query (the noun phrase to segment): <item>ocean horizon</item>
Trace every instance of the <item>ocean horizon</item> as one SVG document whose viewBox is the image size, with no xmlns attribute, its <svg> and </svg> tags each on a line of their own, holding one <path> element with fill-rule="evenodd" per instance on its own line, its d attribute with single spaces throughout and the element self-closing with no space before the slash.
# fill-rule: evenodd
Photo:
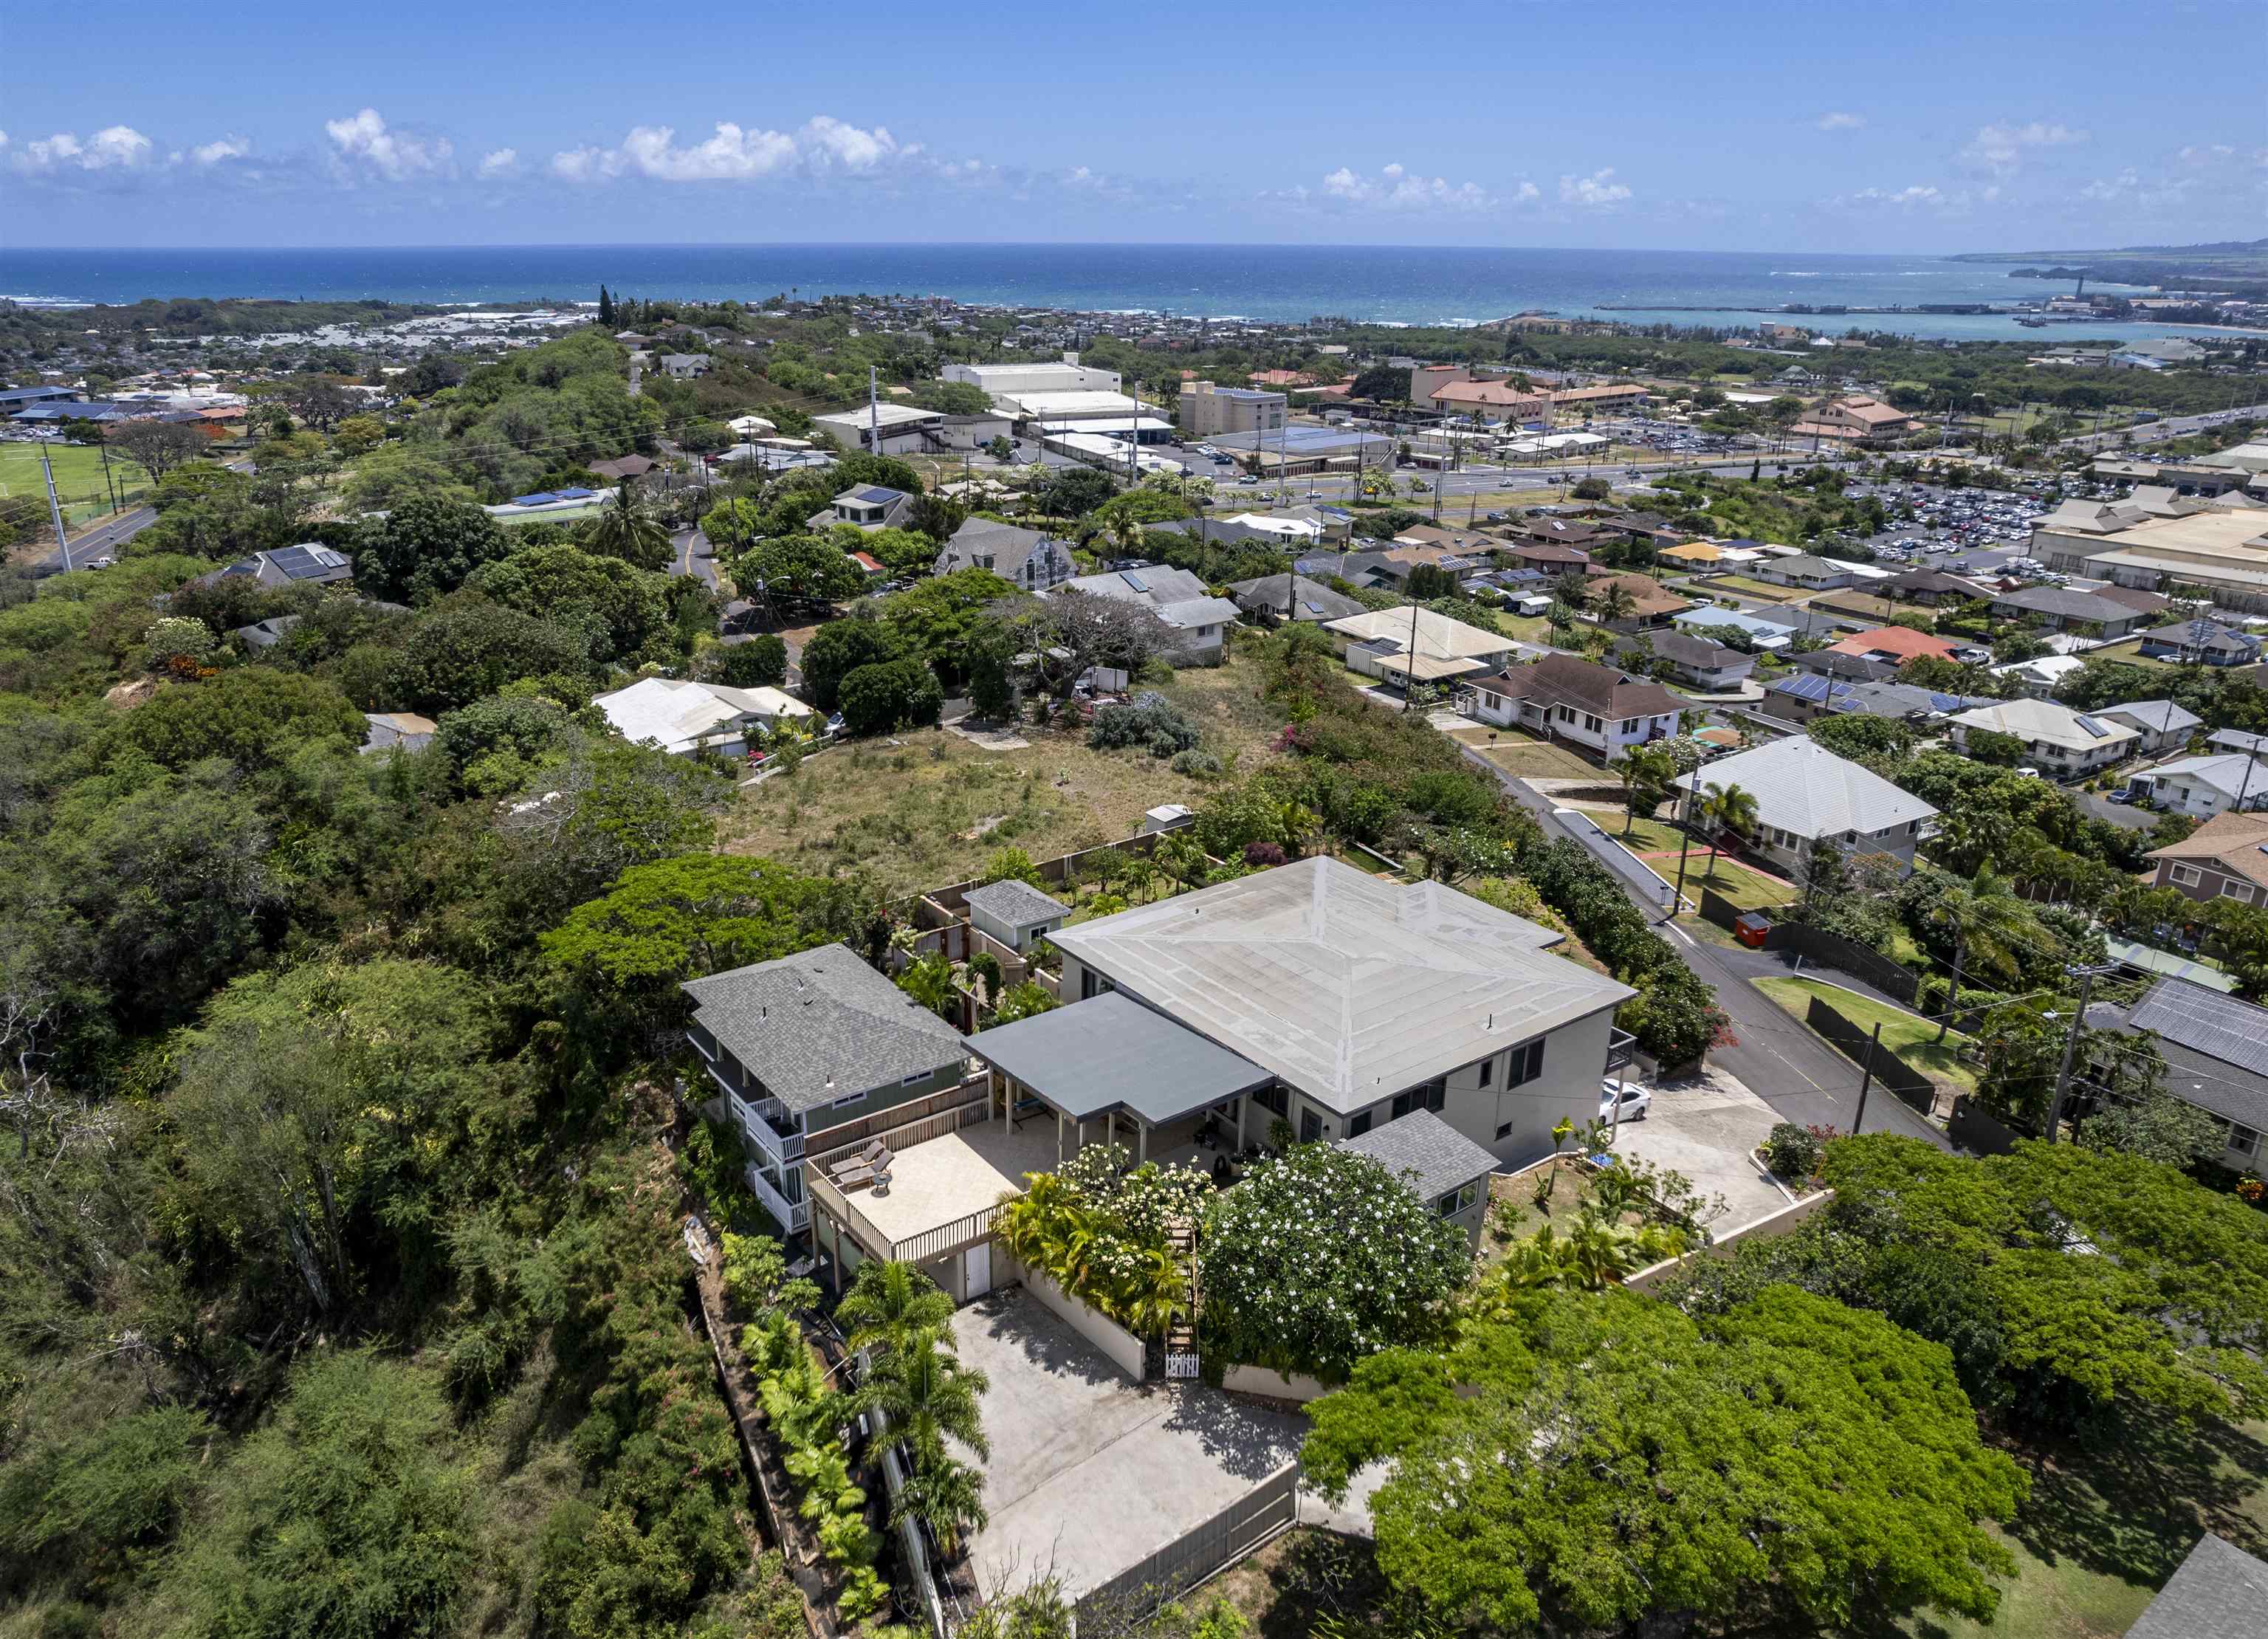
<svg viewBox="0 0 2268 1639">
<path fill-rule="evenodd" d="M 1532 308 L 1566 316 L 1733 328 L 1785 315 L 1786 305 L 1880 307 L 2014 301 L 2060 290 L 2060 282 L 2009 278 L 2007 265 L 1958 262 L 1943 254 L 1860 255 L 1790 252 L 1619 251 L 1377 246 L 825 243 L 821 244 L 51 249 L 0 248 L 0 298 L 48 305 L 220 298 L 468 305 L 593 299 L 601 283 L 619 297 L 758 303 L 775 295 L 935 296 L 970 304 L 1291 322 L 1325 317 L 1395 326 L 1469 326 Z M 1907 313 L 1814 315 L 1801 322 L 1832 334 L 1856 327 L 1947 341 L 2051 336 L 2123 340 L 2180 333 L 2162 322 L 2021 327 L 2009 316 Z"/>
</svg>

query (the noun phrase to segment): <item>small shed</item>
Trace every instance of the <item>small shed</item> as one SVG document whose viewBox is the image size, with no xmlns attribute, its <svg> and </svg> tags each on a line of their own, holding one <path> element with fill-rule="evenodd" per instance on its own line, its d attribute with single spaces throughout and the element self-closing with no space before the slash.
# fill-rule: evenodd
<svg viewBox="0 0 2268 1639">
<path fill-rule="evenodd" d="M 1019 880 L 1006 880 L 982 886 L 968 892 L 964 902 L 972 928 L 1020 954 L 1027 954 L 1036 941 L 1057 931 L 1070 914 L 1069 908 L 1033 886 Z"/>
<path fill-rule="evenodd" d="M 1160 833 L 1186 827 L 1193 824 L 1196 817 L 1195 811 L 1185 805 L 1176 804 L 1163 804 L 1146 810 L 1139 832 L 1145 834 Z"/>
</svg>

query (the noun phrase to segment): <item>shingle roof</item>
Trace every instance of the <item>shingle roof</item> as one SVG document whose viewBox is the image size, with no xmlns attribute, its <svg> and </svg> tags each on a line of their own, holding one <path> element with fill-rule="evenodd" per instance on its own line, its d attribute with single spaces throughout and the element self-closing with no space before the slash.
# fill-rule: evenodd
<svg viewBox="0 0 2268 1639">
<path fill-rule="evenodd" d="M 2132 619 L 2138 611 L 2124 604 L 2082 591 L 2054 586 L 2034 586 L 1999 595 L 1992 599 L 1995 606 L 2005 606 L 2063 619 L 2111 623 Z"/>
<path fill-rule="evenodd" d="M 2225 873 L 2268 886 L 2268 813 L 2229 812 L 2215 815 L 2184 840 L 2150 851 L 2146 858 L 2208 862 Z"/>
<path fill-rule="evenodd" d="M 1565 654 L 1551 653 L 1531 665 L 1513 666 L 1491 677 L 1476 680 L 1475 687 L 1496 695 L 1580 706 L 1602 717 L 1618 721 L 1638 717 L 1672 714 L 1683 709 L 1688 702 L 1656 683 L 1635 680 L 1618 671 Z"/>
<path fill-rule="evenodd" d="M 1339 1148 L 1373 1157 L 1424 1200 L 1429 1202 L 1494 1172 L 1497 1163 L 1493 1155 L 1428 1110 L 1418 1109 L 1355 1137 L 1338 1141 Z"/>
<path fill-rule="evenodd" d="M 1054 937 L 1067 955 L 1117 982 L 1119 987 L 1344 1114 L 1629 998 L 1631 989 L 1548 952 L 1557 935 L 1436 883 L 1385 882 L 1340 861 L 1314 857 L 1064 930 Z"/>
<path fill-rule="evenodd" d="M 2127 1639 L 2259 1639 L 2268 1606 L 2268 1563 L 2210 1532 L 2201 1538 L 2168 1583 L 2128 1631 Z"/>
<path fill-rule="evenodd" d="M 964 904 L 1007 926 L 1020 930 L 1038 926 L 1069 915 L 1069 908 L 1036 887 L 1021 880 L 1009 879 L 978 886 L 965 894 Z"/>
<path fill-rule="evenodd" d="M 839 943 L 683 983 L 680 988 L 696 1002 L 695 1021 L 792 1110 L 803 1111 L 954 1064 L 966 1055 L 965 1038 Z"/>
<path fill-rule="evenodd" d="M 2155 733 L 2185 732 L 2202 724 L 2202 718 L 2171 700 L 2153 700 L 2120 703 L 2102 708 L 2094 715 L 2119 717 Z"/>
<path fill-rule="evenodd" d="M 1726 788 L 1736 784 L 1756 798 L 1758 821 L 1806 838 L 1835 837 L 1852 831 L 1863 835 L 1936 815 L 1937 810 L 1859 764 L 1837 756 L 1806 737 L 1795 736 L 1713 761 L 1678 780 L 1678 786 L 1703 793 L 1710 784 Z"/>
<path fill-rule="evenodd" d="M 1288 578 L 1293 617 L 1299 620 L 1322 621 L 1344 618 L 1364 612 L 1362 604 L 1302 575 L 1294 577 L 1278 575 L 1230 584 L 1238 606 L 1248 613 L 1256 613 L 1266 607 L 1280 614 L 1285 611 Z"/>
</svg>

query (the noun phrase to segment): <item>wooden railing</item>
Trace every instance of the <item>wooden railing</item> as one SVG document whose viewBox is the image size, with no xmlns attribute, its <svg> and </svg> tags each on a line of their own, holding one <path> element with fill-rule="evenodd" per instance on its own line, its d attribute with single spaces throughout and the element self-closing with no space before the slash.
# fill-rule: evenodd
<svg viewBox="0 0 2268 1639">
<path fill-rule="evenodd" d="M 946 1107 L 921 1119 L 861 1136 L 856 1140 L 810 1157 L 809 1165 L 825 1172 L 836 1163 L 851 1158 L 877 1140 L 895 1153 L 990 1118 L 990 1100 L 983 1095 L 979 1083 L 980 1095 Z"/>
<path fill-rule="evenodd" d="M 989 1237 L 1002 1209 L 998 1203 L 902 1240 L 893 1241 L 853 1204 L 851 1196 L 814 1170 L 806 1175 L 806 1185 L 815 1204 L 844 1226 L 869 1257 L 886 1261 L 917 1262 L 962 1249 Z"/>
<path fill-rule="evenodd" d="M 982 1103 L 989 1073 L 983 1071 L 948 1088 L 810 1134 L 806 1153 L 821 1163 L 838 1158 L 840 1150 L 862 1146 L 875 1136 L 883 1136 L 896 1127 L 911 1124 L 945 1110 L 972 1102 Z"/>
</svg>

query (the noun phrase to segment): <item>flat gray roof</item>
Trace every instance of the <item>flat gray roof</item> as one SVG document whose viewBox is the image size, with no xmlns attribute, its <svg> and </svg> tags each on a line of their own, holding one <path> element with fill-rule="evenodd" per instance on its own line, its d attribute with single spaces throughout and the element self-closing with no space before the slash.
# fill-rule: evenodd
<svg viewBox="0 0 2268 1639">
<path fill-rule="evenodd" d="M 967 1040 L 966 1047 L 1075 1120 L 1085 1121 L 1123 1108 L 1152 1125 L 1178 1119 L 1273 1082 L 1273 1074 L 1118 992 L 1108 992 L 982 1033 Z"/>
<path fill-rule="evenodd" d="M 1070 915 L 1069 908 L 1028 883 L 1012 879 L 988 884 L 968 891 L 964 899 L 965 906 L 976 909 L 1005 925 L 1019 930 L 1039 926 Z"/>
<path fill-rule="evenodd" d="M 1494 1172 L 1498 1163 L 1492 1154 L 1430 1111 L 1418 1109 L 1354 1137 L 1338 1141 L 1340 1148 L 1376 1158 L 1423 1200 L 1429 1202 Z"/>
<path fill-rule="evenodd" d="M 1314 857 L 1059 930 L 1052 938 L 1062 951 L 1160 1011 L 1343 1114 L 1620 1003 L 1634 990 L 1549 952 L 1561 936 L 1432 881 L 1407 884 L 1380 879 L 1338 860 Z"/>
</svg>

